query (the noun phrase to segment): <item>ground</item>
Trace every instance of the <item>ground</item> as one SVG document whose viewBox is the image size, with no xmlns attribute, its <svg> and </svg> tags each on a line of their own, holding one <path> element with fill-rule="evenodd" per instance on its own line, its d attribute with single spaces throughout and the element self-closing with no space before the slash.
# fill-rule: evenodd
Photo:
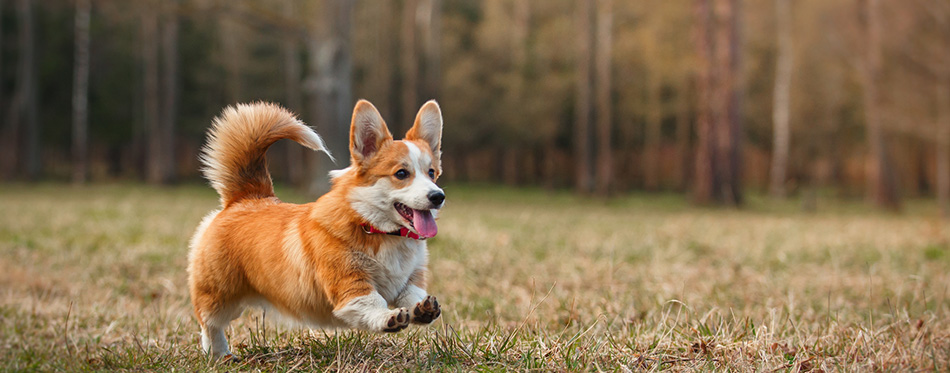
<svg viewBox="0 0 950 373">
<path fill-rule="evenodd" d="M 0 185 L 0 370 L 203 370 L 492 370 L 736 370 L 743 371 L 950 370 L 950 269 L 950 224 L 939 218 L 933 201 L 914 201 L 900 214 L 877 213 L 860 203 L 819 200 L 817 213 L 802 212 L 796 202 L 777 203 L 754 197 L 742 211 L 696 208 L 674 195 L 635 195 L 607 201 L 574 197 L 568 193 L 447 185 L 448 201 L 439 221 L 439 235 L 430 241 L 432 281 L 429 291 L 443 304 L 443 316 L 429 327 L 413 327 L 394 335 L 300 329 L 275 320 L 276 316 L 248 310 L 228 331 L 234 351 L 245 359 L 239 364 L 211 361 L 198 350 L 198 326 L 192 315 L 186 280 L 186 243 L 202 216 L 217 206 L 217 197 L 209 187 L 199 185 L 162 188 L 133 185 L 88 186 L 48 185 Z M 278 190 L 284 199 L 302 203 L 302 197 Z"/>
</svg>

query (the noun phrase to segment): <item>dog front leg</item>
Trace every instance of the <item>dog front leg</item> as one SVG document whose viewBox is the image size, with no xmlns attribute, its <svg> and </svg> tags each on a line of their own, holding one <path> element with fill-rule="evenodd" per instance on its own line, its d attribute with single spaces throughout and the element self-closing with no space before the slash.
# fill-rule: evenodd
<svg viewBox="0 0 950 373">
<path fill-rule="evenodd" d="M 413 273 L 407 286 L 398 296 L 395 302 L 397 307 L 410 309 L 411 322 L 417 324 L 429 324 L 440 316 L 441 312 L 440 305 L 436 297 L 427 294 L 426 290 L 422 288 L 426 286 L 427 272 L 426 268 L 420 268 Z"/>
<path fill-rule="evenodd" d="M 410 283 L 399 294 L 394 302 L 396 307 L 398 307 L 410 309 L 418 303 L 424 300 L 428 295 L 426 291 L 418 286 Z"/>
<path fill-rule="evenodd" d="M 378 332 L 397 332 L 407 327 L 410 321 L 409 310 L 405 308 L 388 309 L 387 302 L 379 293 L 374 290 L 368 294 L 352 298 L 333 311 L 333 315 L 355 328 Z"/>
</svg>

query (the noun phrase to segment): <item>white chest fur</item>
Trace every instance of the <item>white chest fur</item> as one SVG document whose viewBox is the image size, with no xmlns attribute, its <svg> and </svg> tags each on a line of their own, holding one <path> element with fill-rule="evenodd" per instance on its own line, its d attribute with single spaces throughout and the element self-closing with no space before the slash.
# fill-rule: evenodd
<svg viewBox="0 0 950 373">
<path fill-rule="evenodd" d="M 428 260 L 428 254 L 425 241 L 408 239 L 392 239 L 383 245 L 374 258 L 378 266 L 373 274 L 373 284 L 386 301 L 392 305 L 401 292 L 406 288 L 410 275 L 416 270 L 426 265 Z"/>
</svg>

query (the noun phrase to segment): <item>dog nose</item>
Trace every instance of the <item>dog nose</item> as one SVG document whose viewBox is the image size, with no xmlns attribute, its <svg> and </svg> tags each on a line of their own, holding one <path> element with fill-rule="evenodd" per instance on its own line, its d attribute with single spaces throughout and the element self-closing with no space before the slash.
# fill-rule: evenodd
<svg viewBox="0 0 950 373">
<path fill-rule="evenodd" d="M 431 203 L 436 206 L 437 206 L 441 205 L 444 201 L 445 200 L 445 196 L 443 192 L 439 191 L 433 191 L 428 194 L 428 198 Z"/>
</svg>

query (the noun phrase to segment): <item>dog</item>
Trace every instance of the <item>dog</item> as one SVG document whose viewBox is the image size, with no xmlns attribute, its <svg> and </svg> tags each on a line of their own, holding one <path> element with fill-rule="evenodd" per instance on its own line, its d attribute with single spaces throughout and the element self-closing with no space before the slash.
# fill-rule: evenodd
<svg viewBox="0 0 950 373">
<path fill-rule="evenodd" d="M 242 104 L 227 108 L 214 121 L 201 154 L 202 172 L 220 196 L 221 208 L 204 217 L 191 240 L 188 269 L 190 294 L 201 332 L 201 348 L 213 357 L 238 360 L 230 351 L 224 330 L 248 306 L 262 306 L 303 324 L 323 328 L 347 327 L 377 332 L 399 332 L 411 324 L 430 324 L 442 314 L 438 300 L 426 292 L 428 253 L 425 239 L 437 235 L 436 216 L 445 203 L 445 193 L 436 183 L 441 174 L 442 113 L 436 101 L 425 102 L 403 140 L 395 141 L 382 117 L 371 103 L 361 99 L 354 107 L 349 134 L 350 166 L 330 172 L 332 188 L 314 202 L 300 205 L 281 202 L 274 193 L 265 158 L 266 149 L 279 139 L 290 139 L 313 150 L 329 154 L 320 136 L 285 109 L 269 103 Z"/>
</svg>

